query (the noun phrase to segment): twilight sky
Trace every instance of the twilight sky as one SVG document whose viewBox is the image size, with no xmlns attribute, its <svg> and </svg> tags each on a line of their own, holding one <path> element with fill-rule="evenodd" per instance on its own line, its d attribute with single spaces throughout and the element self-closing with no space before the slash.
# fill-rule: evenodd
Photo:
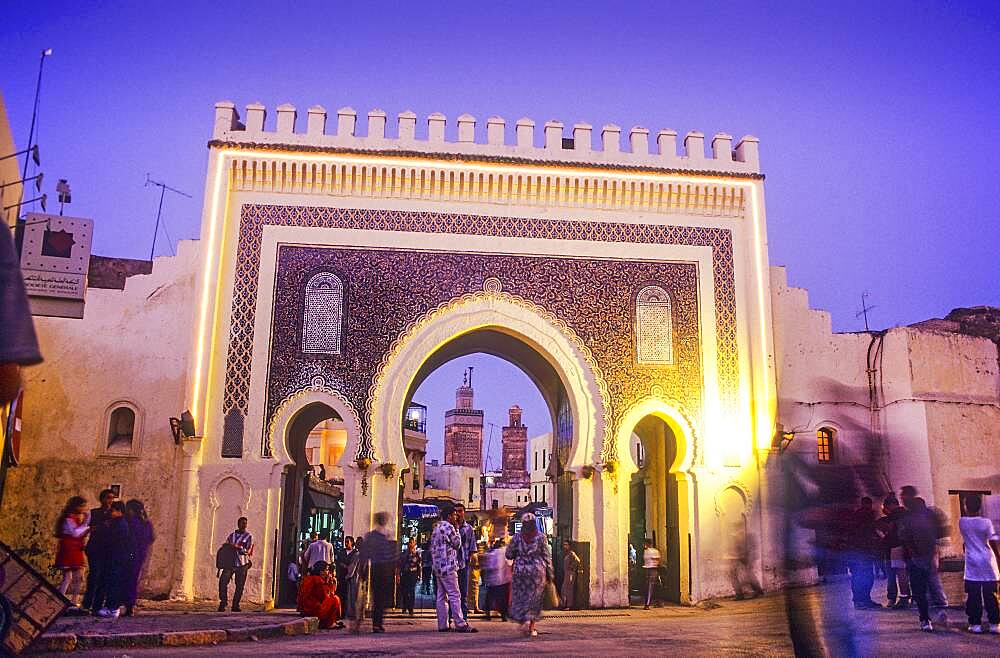
<svg viewBox="0 0 1000 658">
<path fill-rule="evenodd" d="M 9 3 L 0 30 L 0 81 L 17 143 L 26 143 L 40 50 L 55 49 L 45 66 L 38 134 L 50 198 L 57 178 L 69 178 L 74 194 L 67 214 L 95 218 L 95 253 L 148 258 L 158 193 L 143 186 L 147 172 L 195 198 L 167 196 L 164 217 L 172 240 L 197 237 L 214 101 L 228 99 L 241 107 L 258 99 L 270 108 L 291 101 L 301 112 L 316 102 L 331 111 L 348 104 L 362 114 L 377 106 L 391 115 L 410 108 L 421 117 L 440 110 L 451 120 L 467 111 L 484 123 L 488 116 L 591 123 L 664 128 L 760 137 L 771 263 L 787 265 L 790 283 L 809 289 L 812 306 L 832 311 L 835 330 L 858 330 L 859 295 L 870 290 L 873 328 L 944 316 L 952 307 L 1000 303 L 996 261 L 1000 238 L 1000 2 L 768 3 L 537 3 L 215 3 L 51 2 Z M 488 416 L 501 418 L 509 400 L 488 399 Z M 161 234 L 157 254 L 170 253 Z"/>
</svg>

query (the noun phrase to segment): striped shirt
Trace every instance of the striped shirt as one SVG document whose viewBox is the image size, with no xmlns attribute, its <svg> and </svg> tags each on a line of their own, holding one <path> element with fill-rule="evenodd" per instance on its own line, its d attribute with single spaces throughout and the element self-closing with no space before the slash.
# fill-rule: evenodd
<svg viewBox="0 0 1000 658">
<path fill-rule="evenodd" d="M 237 556 L 237 566 L 242 567 L 250 564 L 250 555 L 252 555 L 254 545 L 251 533 L 244 531 L 236 530 L 229 535 L 226 542 L 238 547 Z"/>
</svg>

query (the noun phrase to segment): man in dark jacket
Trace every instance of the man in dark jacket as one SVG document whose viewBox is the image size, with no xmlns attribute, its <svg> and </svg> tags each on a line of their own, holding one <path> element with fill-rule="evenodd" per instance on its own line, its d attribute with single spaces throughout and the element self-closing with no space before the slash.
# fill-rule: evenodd
<svg viewBox="0 0 1000 658">
<path fill-rule="evenodd" d="M 88 523 L 91 529 L 91 534 L 85 549 L 89 568 L 87 576 L 86 591 L 82 603 L 82 607 L 96 614 L 104 606 L 107 593 L 103 588 L 106 582 L 104 570 L 107 563 L 107 546 L 105 540 L 106 534 L 104 524 L 110 517 L 110 510 L 116 499 L 115 493 L 110 489 L 105 489 L 99 493 L 100 507 L 91 509 Z"/>
<path fill-rule="evenodd" d="M 873 508 L 873 500 L 869 497 L 863 497 L 859 508 L 855 510 L 851 516 L 851 526 L 852 538 L 848 553 L 848 566 L 850 570 L 853 604 L 856 609 L 868 609 L 881 608 L 882 606 L 871 599 L 871 593 L 874 583 L 875 554 L 878 550 L 879 542 L 875 529 L 876 514 Z"/>
<path fill-rule="evenodd" d="M 927 508 L 924 500 L 919 497 L 906 499 L 907 513 L 901 517 L 898 533 L 904 552 L 913 598 L 918 607 L 921 629 L 927 632 L 934 631 L 929 616 L 928 589 L 930 575 L 933 571 L 936 557 L 936 544 L 938 536 L 938 525 L 934 516 Z"/>
<path fill-rule="evenodd" d="M 392 531 L 388 528 L 389 516 L 387 512 L 378 512 L 373 516 L 376 528 L 365 534 L 358 556 L 361 565 L 370 564 L 370 585 L 373 603 L 372 623 L 374 633 L 386 632 L 383 624 L 385 609 L 392 606 L 400 554 L 397 542 L 390 537 Z M 360 615 L 354 626 L 355 631 L 359 631 Z"/>
</svg>

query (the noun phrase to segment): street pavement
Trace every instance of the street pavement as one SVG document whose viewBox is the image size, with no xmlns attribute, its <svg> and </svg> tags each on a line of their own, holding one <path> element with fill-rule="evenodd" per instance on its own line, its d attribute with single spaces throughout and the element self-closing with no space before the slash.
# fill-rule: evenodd
<svg viewBox="0 0 1000 658">
<path fill-rule="evenodd" d="M 793 655 L 786 612 L 790 604 L 823 631 L 807 632 L 807 639 L 824 639 L 828 655 L 937 656 L 1000 656 L 1000 635 L 973 635 L 967 632 L 964 612 L 955 606 L 945 612 L 951 623 L 930 634 L 919 631 L 916 610 L 853 611 L 848 583 L 842 581 L 828 585 L 801 589 L 748 601 L 723 600 L 699 607 L 668 606 L 647 611 L 640 609 L 568 612 L 548 612 L 538 627 L 539 636 L 525 639 L 513 623 L 474 621 L 478 634 L 439 633 L 429 612 L 414 619 L 394 617 L 387 620 L 387 633 L 352 635 L 344 631 L 321 631 L 305 636 L 220 644 L 216 646 L 75 652 L 87 656 L 232 656 L 252 654 L 256 656 L 294 656 L 529 655 L 585 655 L 782 656 Z M 957 582 L 947 582 L 949 591 L 955 593 Z M 952 604 L 960 604 L 965 600 L 953 595 Z M 877 586 L 884 593 L 884 581 Z"/>
</svg>

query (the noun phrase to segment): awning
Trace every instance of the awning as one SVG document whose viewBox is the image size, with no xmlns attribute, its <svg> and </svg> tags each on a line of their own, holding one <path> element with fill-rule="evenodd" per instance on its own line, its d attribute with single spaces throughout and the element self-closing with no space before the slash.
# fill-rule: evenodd
<svg viewBox="0 0 1000 658">
<path fill-rule="evenodd" d="M 317 491 L 311 487 L 307 487 L 304 491 L 303 504 L 306 509 L 314 508 L 317 509 L 324 509 L 339 510 L 340 499 L 329 494 L 329 493 Z"/>
<path fill-rule="evenodd" d="M 438 507 L 434 505 L 421 504 L 417 503 L 405 503 L 403 506 L 403 515 L 405 519 L 412 520 L 428 519 L 437 518 L 440 513 Z"/>
</svg>

